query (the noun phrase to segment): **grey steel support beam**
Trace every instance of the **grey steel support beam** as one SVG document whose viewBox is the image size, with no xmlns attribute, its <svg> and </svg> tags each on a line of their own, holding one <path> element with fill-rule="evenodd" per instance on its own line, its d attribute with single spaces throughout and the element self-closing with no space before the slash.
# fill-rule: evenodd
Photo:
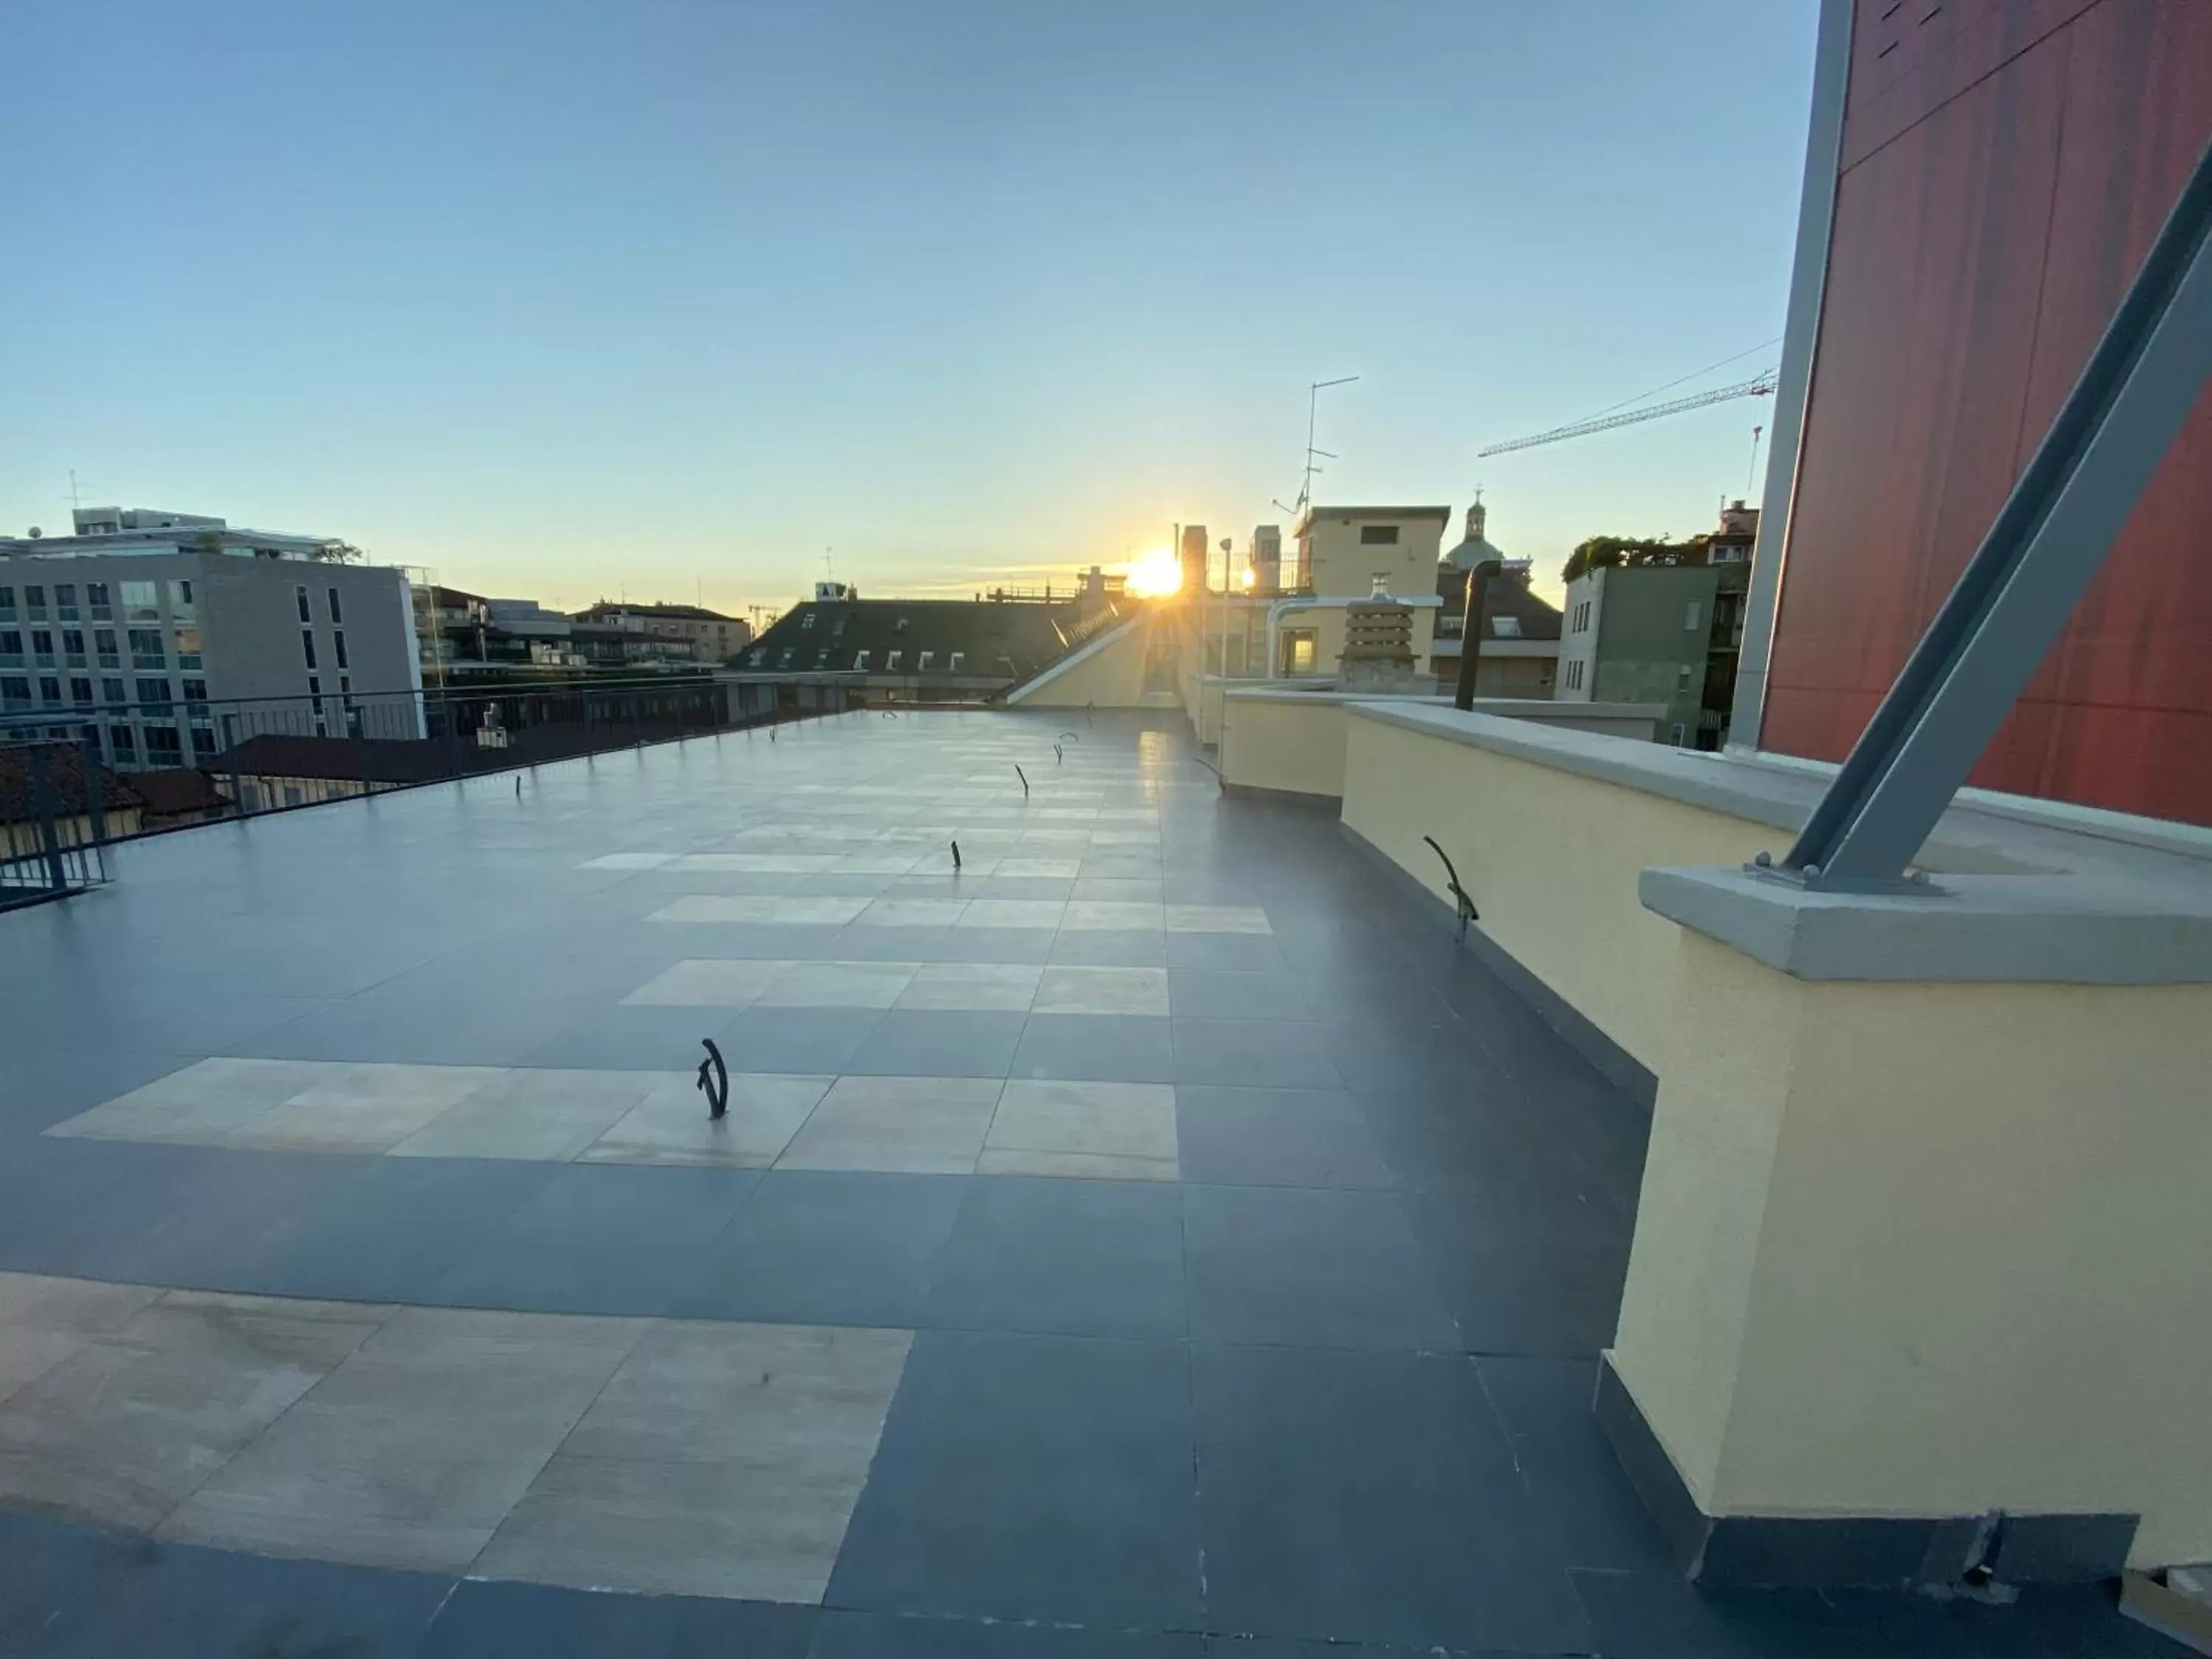
<svg viewBox="0 0 2212 1659">
<path fill-rule="evenodd" d="M 1791 283 L 1767 450 L 1767 465 L 1729 731 L 1729 747 L 1757 747 L 1763 720 L 1772 637 L 1777 621 L 1790 525 L 1796 489 L 1801 441 L 1813 382 L 1838 185 L 1849 82 L 1854 0 L 1820 0 L 1806 154 Z"/>
<path fill-rule="evenodd" d="M 1899 879 L 2051 648 L 2212 377 L 2212 146 L 2208 146 L 2107 330 L 1991 527 L 1805 827 L 1784 866 L 1810 884 L 1832 887 L 1879 885 Z"/>
</svg>

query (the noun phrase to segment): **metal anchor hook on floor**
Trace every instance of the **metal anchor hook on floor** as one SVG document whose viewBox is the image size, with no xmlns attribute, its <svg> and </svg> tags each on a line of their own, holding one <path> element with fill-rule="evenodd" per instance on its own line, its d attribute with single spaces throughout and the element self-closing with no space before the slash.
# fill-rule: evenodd
<svg viewBox="0 0 2212 1659">
<path fill-rule="evenodd" d="M 1021 781 L 1026 799 L 1030 794 L 1030 787 L 1025 775 L 1017 763 L 1014 767 Z"/>
<path fill-rule="evenodd" d="M 717 1046 L 712 1039 L 702 1039 L 708 1056 L 700 1062 L 695 1086 L 707 1094 L 711 1121 L 721 1121 L 726 1114 L 728 1089 L 728 1077 L 725 1063 Z"/>
<path fill-rule="evenodd" d="M 1056 764 L 1064 763 L 1064 755 L 1060 743 L 1055 742 L 1053 746 Z"/>
<path fill-rule="evenodd" d="M 1434 838 L 1425 835 L 1422 839 L 1436 853 L 1446 868 L 1449 889 L 1455 901 L 1458 925 L 1458 938 L 1463 942 L 1469 922 L 1479 920 L 1479 913 L 1472 898 L 1462 884 L 1451 860 Z"/>
<path fill-rule="evenodd" d="M 957 840 L 952 840 L 950 844 L 955 870 L 957 873 L 962 868 L 962 858 Z"/>
</svg>

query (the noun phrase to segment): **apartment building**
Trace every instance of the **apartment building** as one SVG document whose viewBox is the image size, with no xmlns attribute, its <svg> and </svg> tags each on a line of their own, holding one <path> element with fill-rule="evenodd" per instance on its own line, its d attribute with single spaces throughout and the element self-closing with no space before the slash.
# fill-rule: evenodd
<svg viewBox="0 0 2212 1659">
<path fill-rule="evenodd" d="M 659 653 L 707 663 L 723 663 L 732 659 L 752 641 L 752 629 L 745 620 L 732 617 L 702 606 L 672 604 L 635 605 L 602 601 L 573 616 L 574 623 L 596 630 L 611 629 L 640 635 L 669 648 Z"/>
<path fill-rule="evenodd" d="M 337 539 L 237 529 L 220 519 L 133 508 L 82 509 L 76 536 L 0 538 L 0 715 L 12 728 L 70 737 L 96 735 L 106 763 L 123 770 L 206 763 L 224 747 L 224 716 L 251 706 L 259 719 L 281 708 L 303 732 L 344 734 L 361 696 L 420 691 L 409 583 L 400 569 L 352 562 L 359 555 Z"/>
</svg>

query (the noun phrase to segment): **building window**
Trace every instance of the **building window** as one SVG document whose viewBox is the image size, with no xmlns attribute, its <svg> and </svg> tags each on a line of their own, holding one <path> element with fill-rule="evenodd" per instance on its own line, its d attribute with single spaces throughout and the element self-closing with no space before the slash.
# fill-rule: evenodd
<svg viewBox="0 0 2212 1659">
<path fill-rule="evenodd" d="M 126 724 L 110 726 L 108 734 L 111 751 L 118 761 L 135 760 L 136 744 L 134 729 Z"/>
<path fill-rule="evenodd" d="M 150 726 L 145 729 L 146 759 L 152 765 L 178 765 L 182 762 L 182 745 L 179 733 L 174 726 Z"/>
<path fill-rule="evenodd" d="M 149 580 L 127 580 L 120 584 L 126 622 L 158 622 L 160 618 L 157 584 Z"/>
<path fill-rule="evenodd" d="M 1669 740 L 1671 745 L 1679 748 L 1685 746 L 1686 729 L 1681 722 L 1671 725 Z"/>
<path fill-rule="evenodd" d="M 935 653 L 932 650 L 924 650 L 919 653 L 917 661 L 917 672 L 929 672 L 933 666 Z"/>
<path fill-rule="evenodd" d="M 311 624 L 313 620 L 307 589 L 304 585 L 295 586 L 295 602 L 298 621 L 303 624 Z"/>
<path fill-rule="evenodd" d="M 948 664 L 948 672 L 955 674 L 960 673 L 963 670 L 964 660 L 964 652 L 956 651 L 951 653 Z"/>
<path fill-rule="evenodd" d="M 217 751 L 216 734 L 212 727 L 205 725 L 196 725 L 190 728 L 193 757 L 196 762 L 214 760 Z"/>
<path fill-rule="evenodd" d="M 853 668 L 857 672 L 863 672 L 867 669 L 871 652 L 866 648 L 855 652 Z"/>
<path fill-rule="evenodd" d="M 47 617 L 46 594 L 43 586 L 27 586 L 24 590 L 24 602 L 30 620 L 43 620 Z"/>
<path fill-rule="evenodd" d="M 334 650 L 337 666 L 342 670 L 349 667 L 345 636 L 342 630 L 334 634 Z"/>
<path fill-rule="evenodd" d="M 1686 603 L 1683 624 L 1685 631 L 1697 631 L 1702 621 L 1702 606 L 1699 601 L 1692 600 Z"/>
<path fill-rule="evenodd" d="M 0 620 L 12 621 L 16 620 L 16 597 L 15 589 L 11 586 L 0 586 Z"/>
<path fill-rule="evenodd" d="M 1519 617 L 1506 616 L 1498 616 L 1492 617 L 1492 631 L 1494 637 L 1504 639 L 1517 639 L 1522 637 L 1521 623 Z"/>
<path fill-rule="evenodd" d="M 103 581 L 87 584 L 87 598 L 93 621 L 112 620 L 112 611 L 108 585 Z"/>
<path fill-rule="evenodd" d="M 27 707 L 30 701 L 30 687 L 28 679 L 23 677 L 8 676 L 0 678 L 0 703 L 10 707 Z"/>
<path fill-rule="evenodd" d="M 1687 690 L 1691 684 L 1692 671 L 1692 666 L 1686 664 L 1678 665 L 1677 672 L 1678 690 Z"/>
<path fill-rule="evenodd" d="M 94 630 L 94 643 L 98 656 L 99 667 L 112 669 L 121 666 L 115 630 L 104 629 Z"/>
<path fill-rule="evenodd" d="M 306 668 L 313 671 L 319 666 L 313 635 L 311 629 L 302 629 L 301 636 Z"/>
<path fill-rule="evenodd" d="M 163 668 L 167 667 L 166 649 L 162 635 L 158 629 L 133 629 L 127 630 L 133 668 Z"/>
<path fill-rule="evenodd" d="M 118 706 L 127 704 L 129 700 L 125 681 L 120 678 L 105 678 L 100 681 L 102 700 L 107 703 Z"/>
<path fill-rule="evenodd" d="M 54 594 L 57 619 L 66 622 L 79 620 L 76 589 L 75 584 L 60 584 L 54 588 Z"/>
<path fill-rule="evenodd" d="M 66 665 L 76 667 L 87 666 L 84 635 L 82 629 L 64 629 L 63 635 L 63 646 Z"/>
<path fill-rule="evenodd" d="M 830 652 L 826 647 L 818 650 L 814 665 L 816 671 L 827 669 Z"/>
<path fill-rule="evenodd" d="M 31 634 L 33 653 L 36 665 L 50 667 L 55 665 L 53 636 L 50 629 L 35 629 Z"/>
<path fill-rule="evenodd" d="M 899 669 L 903 654 L 902 650 L 895 649 L 887 653 L 886 665 L 886 672 L 896 672 Z"/>
<path fill-rule="evenodd" d="M 307 681 L 310 696 L 312 714 L 319 719 L 324 714 L 321 696 L 321 681 L 318 675 L 310 675 Z"/>
<path fill-rule="evenodd" d="M 194 596 L 192 583 L 187 580 L 175 580 L 171 582 L 171 607 L 173 615 L 188 617 L 193 615 Z"/>
<path fill-rule="evenodd" d="M 74 676 L 70 682 L 71 701 L 78 708 L 89 708 L 94 705 L 93 684 L 89 678 Z"/>
<path fill-rule="evenodd" d="M 340 594 L 338 588 L 333 586 L 327 589 L 327 602 L 330 621 L 334 627 L 343 624 Z"/>
<path fill-rule="evenodd" d="M 1395 525 L 1365 525 L 1361 527 L 1359 541 L 1362 545 L 1395 545 L 1400 540 L 1400 527 Z"/>
<path fill-rule="evenodd" d="M 188 703 L 205 703 L 208 700 L 207 683 L 202 678 L 186 678 L 181 681 L 183 699 Z"/>
<path fill-rule="evenodd" d="M 764 647 L 757 647 L 750 652 L 747 658 L 749 666 L 757 669 L 763 663 L 766 654 Z"/>
<path fill-rule="evenodd" d="M 60 678 L 57 677 L 41 676 L 39 682 L 40 702 L 49 704 L 58 704 L 63 701 Z"/>
<path fill-rule="evenodd" d="M 175 645 L 178 655 L 178 666 L 181 669 L 197 670 L 202 667 L 200 630 L 193 627 L 180 627 L 175 629 Z"/>
<path fill-rule="evenodd" d="M 792 666 L 793 653 L 793 647 L 786 647 L 781 652 L 778 665 L 780 669 L 787 669 Z"/>
<path fill-rule="evenodd" d="M 802 614 L 800 624 L 801 631 L 811 631 L 814 627 L 817 614 L 811 610 Z"/>
<path fill-rule="evenodd" d="M 22 635 L 19 630 L 0 631 L 0 661 L 5 661 L 9 665 L 20 666 L 23 653 Z"/>
<path fill-rule="evenodd" d="M 165 678 L 138 678 L 136 682 L 137 700 L 140 704 L 165 712 L 173 705 L 170 682 Z"/>
</svg>

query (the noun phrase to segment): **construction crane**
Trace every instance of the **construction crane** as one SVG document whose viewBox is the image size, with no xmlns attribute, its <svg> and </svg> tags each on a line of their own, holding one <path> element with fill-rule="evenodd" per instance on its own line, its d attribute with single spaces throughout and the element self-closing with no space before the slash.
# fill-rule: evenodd
<svg viewBox="0 0 2212 1659">
<path fill-rule="evenodd" d="M 1493 445 L 1477 452 L 1480 459 L 1561 441 L 1741 398 L 1770 396 L 1777 391 L 1777 371 L 1771 368 L 1748 381 L 1662 403 L 1571 424 L 1525 437 Z"/>
</svg>

